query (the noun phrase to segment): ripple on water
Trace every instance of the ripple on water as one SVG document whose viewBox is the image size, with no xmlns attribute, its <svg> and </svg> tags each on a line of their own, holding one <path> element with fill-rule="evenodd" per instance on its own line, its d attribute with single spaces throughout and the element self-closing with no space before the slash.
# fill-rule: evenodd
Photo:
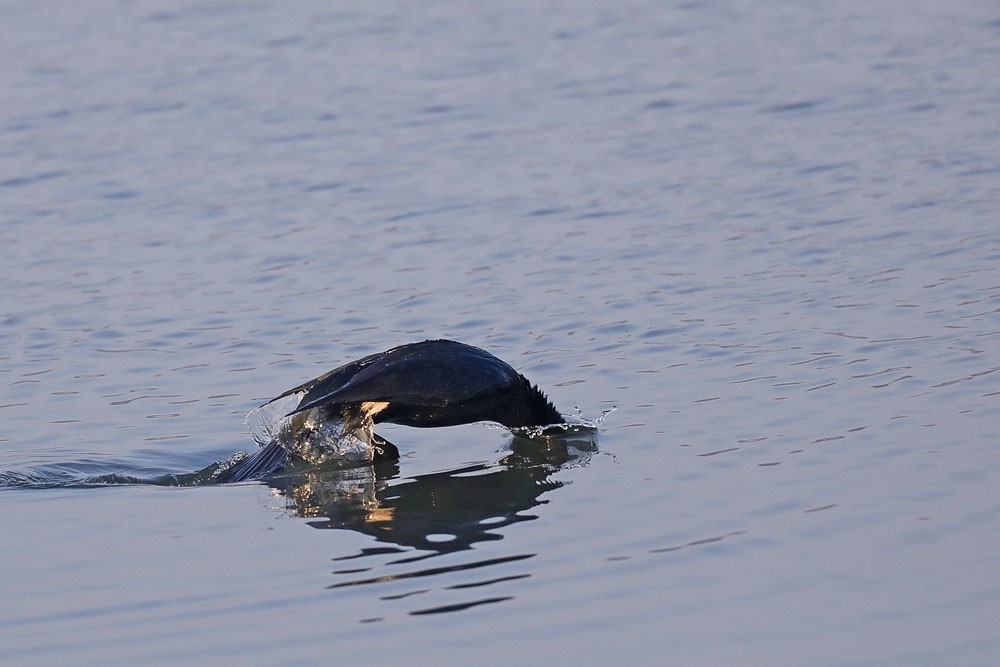
<svg viewBox="0 0 1000 667">
<path fill-rule="evenodd" d="M 317 12 L 313 3 L 175 6 L 167 13 L 140 0 L 125 4 L 65 3 L 58 14 L 24 2 L 0 24 L 4 45 L 18 54 L 0 76 L 0 131 L 9 167 L 1 178 L 0 450 L 6 542 L 0 644 L 13 661 L 134 663 L 153 654 L 174 662 L 221 652 L 243 662 L 389 661 L 418 654 L 429 662 L 481 661 L 484 654 L 527 663 L 558 650 L 565 661 L 643 663 L 667 653 L 684 664 L 991 664 L 997 651 L 997 526 L 998 301 L 996 16 L 990 3 L 959 2 L 900 15 L 891 4 L 695 3 L 489 5 L 474 13 L 423 4 Z M 392 345 L 443 335 L 480 345 L 527 372 L 564 409 L 578 404 L 586 416 L 619 406 L 601 426 L 601 451 L 550 448 L 483 427 L 402 432 L 403 459 L 387 468 L 296 467 L 265 482 L 180 490 L 121 484 L 134 480 L 199 483 L 285 450 L 256 447 L 242 416 L 286 386 Z M 114 490 L 13 492 L 12 485 L 77 485 L 88 479 Z"/>
</svg>

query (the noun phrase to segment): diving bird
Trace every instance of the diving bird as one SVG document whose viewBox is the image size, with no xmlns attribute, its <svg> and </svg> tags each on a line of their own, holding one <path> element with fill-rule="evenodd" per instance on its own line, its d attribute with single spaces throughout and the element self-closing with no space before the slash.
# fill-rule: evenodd
<svg viewBox="0 0 1000 667">
<path fill-rule="evenodd" d="M 564 419 L 544 393 L 508 364 L 480 348 L 450 340 L 428 340 L 403 345 L 350 362 L 278 396 L 271 403 L 291 395 L 303 394 L 297 406 L 285 416 L 290 419 L 316 409 L 318 419 L 343 419 L 345 432 L 352 431 L 373 446 L 376 460 L 399 458 L 398 448 L 372 431 L 374 424 L 386 422 L 416 427 L 439 427 L 487 421 L 510 427 L 542 427 L 565 423 Z"/>
</svg>

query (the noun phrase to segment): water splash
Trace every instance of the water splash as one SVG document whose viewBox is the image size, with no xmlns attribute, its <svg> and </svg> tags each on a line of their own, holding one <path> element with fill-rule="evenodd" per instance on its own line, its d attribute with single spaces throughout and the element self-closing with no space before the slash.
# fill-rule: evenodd
<svg viewBox="0 0 1000 667">
<path fill-rule="evenodd" d="M 616 405 L 601 412 L 601 415 L 591 422 L 582 417 L 582 412 L 579 407 L 574 408 L 574 413 L 571 418 L 578 420 L 592 428 L 597 429 L 602 425 L 608 415 L 618 410 Z"/>
<path fill-rule="evenodd" d="M 274 443 L 278 444 L 296 459 L 300 459 L 312 465 L 321 465 L 335 463 L 348 466 L 372 462 L 376 450 L 371 446 L 372 426 L 370 419 L 358 428 L 347 428 L 343 419 L 326 414 L 320 407 L 290 416 L 285 416 L 299 404 L 302 394 L 293 394 L 263 405 L 251 411 L 245 419 L 255 443 L 265 448 Z"/>
<path fill-rule="evenodd" d="M 531 426 L 512 428 L 505 427 L 497 424 L 487 423 L 489 427 L 507 430 L 518 437 L 545 442 L 554 437 L 560 437 L 592 434 L 599 429 L 609 414 L 617 410 L 616 405 L 602 412 L 594 421 L 582 417 L 582 411 L 578 408 L 574 408 L 574 413 L 568 417 L 566 422 L 539 426 Z"/>
<path fill-rule="evenodd" d="M 250 430 L 252 438 L 259 446 L 264 447 L 277 438 L 281 434 L 282 424 L 286 415 L 297 407 L 303 393 L 302 392 L 269 402 L 250 411 L 247 415 L 245 421 Z"/>
</svg>

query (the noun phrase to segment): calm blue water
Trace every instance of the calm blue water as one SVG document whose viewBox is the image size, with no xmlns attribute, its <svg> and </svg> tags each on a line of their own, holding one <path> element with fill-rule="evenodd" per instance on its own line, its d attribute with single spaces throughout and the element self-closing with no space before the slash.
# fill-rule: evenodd
<svg viewBox="0 0 1000 667">
<path fill-rule="evenodd" d="M 995 665 L 1000 651 L 1000 441 L 1000 131 L 1000 8 L 972 0 L 952 3 L 543 3 L 293 3 L 6 3 L 0 11 L 0 480 L 0 599 L 0 662 L 7 664 L 374 664 Z M 380 429 L 404 451 L 397 470 L 307 474 L 282 482 L 193 487 L 24 488 L 114 474 L 148 477 L 196 470 L 254 446 L 242 419 L 258 403 L 346 361 L 405 342 L 445 336 L 485 347 L 541 385 L 562 410 L 594 418 L 615 405 L 593 445 L 543 453 L 481 424 L 436 430 Z"/>
</svg>

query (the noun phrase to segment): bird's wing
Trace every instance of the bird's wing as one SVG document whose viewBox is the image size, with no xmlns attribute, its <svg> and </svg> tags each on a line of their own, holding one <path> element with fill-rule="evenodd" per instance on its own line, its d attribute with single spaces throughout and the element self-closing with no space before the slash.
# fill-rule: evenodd
<svg viewBox="0 0 1000 667">
<path fill-rule="evenodd" d="M 505 363 L 483 351 L 469 346 L 404 346 L 373 356 L 377 357 L 345 373 L 338 369 L 310 384 L 299 405 L 292 414 L 325 404 L 347 404 L 373 401 L 428 406 L 438 406 L 462 402 L 487 393 L 493 393 L 516 378 L 516 372 Z"/>
</svg>

